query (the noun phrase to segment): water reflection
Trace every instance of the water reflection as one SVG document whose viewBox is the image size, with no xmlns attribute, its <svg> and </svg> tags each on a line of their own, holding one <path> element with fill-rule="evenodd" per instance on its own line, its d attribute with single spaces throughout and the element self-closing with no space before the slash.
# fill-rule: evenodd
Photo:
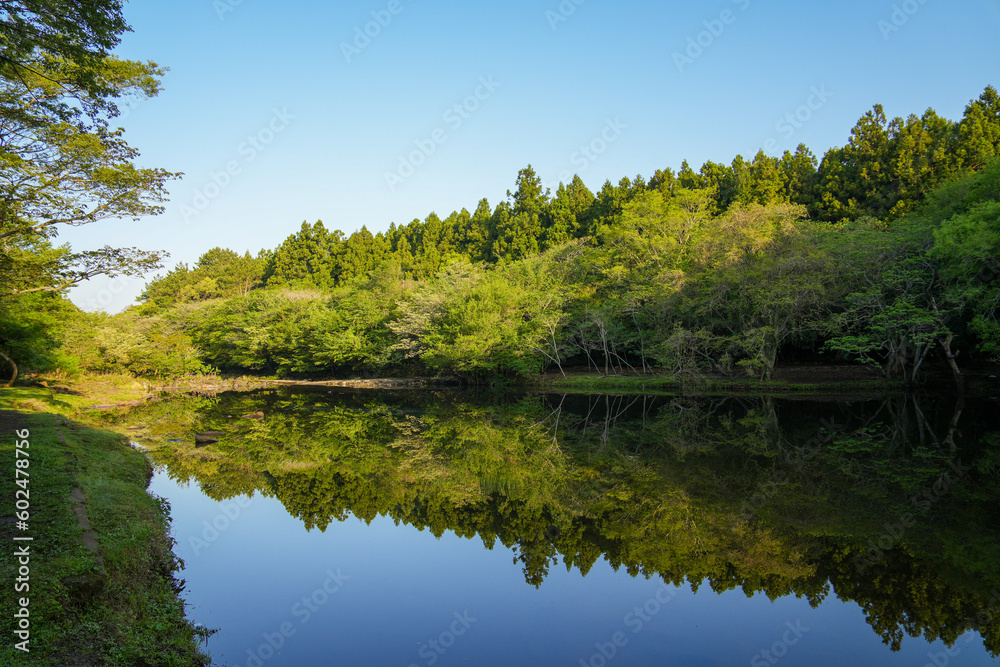
<svg viewBox="0 0 1000 667">
<path fill-rule="evenodd" d="M 951 644 L 970 630 L 980 633 L 991 656 L 1000 653 L 1000 524 L 996 510 L 1000 486 L 1000 427 L 995 402 L 945 397 L 824 400 L 802 398 L 543 395 L 468 395 L 455 393 L 280 390 L 164 399 L 125 415 L 108 416 L 122 427 L 143 426 L 140 438 L 175 481 L 194 481 L 215 501 L 257 494 L 276 499 L 308 529 L 322 530 L 353 515 L 370 522 L 381 516 L 435 534 L 478 538 L 488 550 L 500 543 L 513 552 L 528 585 L 539 587 L 556 564 L 587 574 L 601 558 L 634 576 L 656 577 L 668 583 L 778 598 L 796 595 L 816 606 L 833 597 L 860 605 L 874 633 L 896 651 L 907 636 Z M 205 446 L 195 442 L 195 434 L 210 432 L 220 441 Z"/>
</svg>

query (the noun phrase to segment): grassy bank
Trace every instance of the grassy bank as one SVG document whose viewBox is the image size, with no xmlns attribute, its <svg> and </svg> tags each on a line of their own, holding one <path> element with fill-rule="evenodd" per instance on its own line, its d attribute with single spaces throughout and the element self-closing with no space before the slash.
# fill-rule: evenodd
<svg viewBox="0 0 1000 667">
<path fill-rule="evenodd" d="M 206 664 L 207 660 L 199 649 L 199 633 L 186 621 L 175 575 L 181 565 L 170 550 L 168 507 L 145 491 L 152 470 L 144 454 L 131 448 L 123 436 L 97 429 L 66 416 L 95 400 L 80 393 L 57 393 L 43 387 L 0 390 L 0 511 L 0 534 L 7 545 L 2 562 L 4 582 L 2 601 L 7 639 L 0 648 L 0 665 L 95 665 L 168 667 Z M 28 430 L 27 462 L 30 515 L 26 532 L 15 523 L 15 444 L 24 430 Z M 22 595 L 30 601 L 30 654 L 16 649 L 12 619 Z M 73 512 L 72 490 L 81 489 L 86 499 L 84 506 L 104 566 L 84 543 L 84 529 Z M 13 584 L 20 566 L 13 557 L 14 545 L 30 544 L 30 592 L 15 593 Z M 112 391 L 119 399 L 133 396 L 136 392 L 119 386 Z M 13 536 L 31 536 L 34 541 L 13 543 Z"/>
<path fill-rule="evenodd" d="M 569 373 L 565 376 L 553 374 L 542 376 L 532 383 L 533 387 L 559 392 L 629 393 L 740 394 L 846 394 L 857 395 L 878 394 L 905 389 L 901 383 L 890 382 L 868 369 L 855 366 L 792 365 L 778 368 L 772 380 L 763 380 L 737 375 L 707 374 L 689 377 L 667 374 L 605 375 L 597 373 Z"/>
</svg>

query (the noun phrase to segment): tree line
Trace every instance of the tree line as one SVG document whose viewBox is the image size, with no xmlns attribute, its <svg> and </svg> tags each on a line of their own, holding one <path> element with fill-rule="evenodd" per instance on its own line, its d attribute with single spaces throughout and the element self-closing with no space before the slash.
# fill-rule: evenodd
<svg viewBox="0 0 1000 667">
<path fill-rule="evenodd" d="M 934 113 L 887 120 L 880 105 L 860 118 L 845 146 L 829 150 L 819 162 L 805 145 L 778 158 L 759 152 L 750 162 L 738 155 L 729 166 L 707 161 L 697 173 L 688 165 L 606 184 L 594 195 L 578 176 L 549 193 L 530 165 L 520 171 L 505 201 L 419 219 L 373 234 L 364 227 L 349 235 L 308 221 L 276 248 L 253 255 L 215 247 L 190 266 L 182 263 L 147 285 L 137 306 L 115 317 L 87 315 L 89 333 L 70 332 L 61 358 L 35 359 L 42 365 L 172 376 L 208 370 L 306 376 L 446 373 L 479 381 L 584 367 L 606 374 L 668 372 L 682 377 L 713 373 L 744 373 L 767 380 L 782 359 L 857 361 L 879 367 L 889 379 L 919 383 L 930 366 L 947 367 L 961 385 L 960 360 L 990 359 L 1000 354 L 998 259 L 1000 255 L 1000 96 L 989 86 L 956 123 Z M 21 331 L 6 336 L 29 350 L 33 333 Z"/>
</svg>

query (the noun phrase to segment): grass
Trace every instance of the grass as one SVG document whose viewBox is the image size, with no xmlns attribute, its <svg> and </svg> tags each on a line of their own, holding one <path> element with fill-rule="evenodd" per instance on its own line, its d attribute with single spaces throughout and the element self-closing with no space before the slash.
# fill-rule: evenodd
<svg viewBox="0 0 1000 667">
<path fill-rule="evenodd" d="M 777 395 L 786 394 L 881 394 L 902 388 L 896 384 L 882 381 L 876 382 L 868 380 L 853 381 L 797 382 L 778 380 L 764 381 L 746 377 L 739 378 L 703 377 L 686 381 L 670 375 L 636 375 L 610 376 L 580 373 L 564 377 L 549 375 L 532 382 L 529 386 L 561 392 L 659 393 L 710 394 L 736 394 L 747 393 Z"/>
<path fill-rule="evenodd" d="M 876 384 L 869 382 L 847 382 L 797 383 L 772 380 L 768 381 L 743 378 L 736 380 L 725 380 L 713 379 L 696 382 L 681 382 L 670 377 L 642 376 L 621 376 L 586 375 L 566 378 L 546 378 L 527 384 L 532 388 L 549 390 L 562 393 L 584 392 L 611 393 L 710 395 L 721 394 L 762 394 L 778 396 L 788 394 L 821 394 L 880 395 L 903 388 L 890 383 Z"/>
<path fill-rule="evenodd" d="M 108 665 L 118 667 L 170 667 L 208 664 L 200 648 L 201 633 L 187 622 L 174 573 L 182 566 L 172 554 L 167 503 L 145 492 L 152 469 L 144 454 L 131 448 L 123 436 L 97 429 L 65 417 L 95 401 L 80 394 L 62 394 L 40 386 L 0 390 L 0 408 L 45 409 L 51 413 L 0 412 L 0 517 L 14 517 L 15 462 L 15 430 L 29 429 L 30 530 L 21 533 L 10 520 L 0 521 L 0 536 L 8 545 L 14 534 L 31 536 L 30 590 L 31 652 L 26 654 L 14 648 L 12 616 L 18 596 L 12 585 L 5 585 L 2 600 L 8 639 L 0 648 L 0 665 Z M 70 494 L 74 487 L 82 488 L 87 499 L 87 513 L 99 542 L 108 578 L 103 591 L 87 593 L 69 578 L 95 574 L 97 562 L 81 541 L 82 531 L 72 513 Z M 18 568 L 9 547 L 0 563 L 5 582 L 13 582 Z M 135 395 L 131 388 L 108 383 L 98 401 Z"/>
</svg>

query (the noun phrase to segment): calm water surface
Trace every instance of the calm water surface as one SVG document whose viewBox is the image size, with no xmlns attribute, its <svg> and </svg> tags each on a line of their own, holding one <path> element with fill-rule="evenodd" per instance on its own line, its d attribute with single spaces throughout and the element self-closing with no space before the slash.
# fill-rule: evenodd
<svg viewBox="0 0 1000 667">
<path fill-rule="evenodd" d="M 443 665 L 989 665 L 1000 646 L 1000 522 L 1000 422 L 995 401 L 909 398 L 843 400 L 582 396 L 272 390 L 164 400 L 118 418 L 123 426 L 137 426 L 158 467 L 150 491 L 169 500 L 191 619 L 218 630 L 207 647 L 218 665 Z M 219 442 L 196 448 L 193 434 L 217 430 Z"/>
</svg>

